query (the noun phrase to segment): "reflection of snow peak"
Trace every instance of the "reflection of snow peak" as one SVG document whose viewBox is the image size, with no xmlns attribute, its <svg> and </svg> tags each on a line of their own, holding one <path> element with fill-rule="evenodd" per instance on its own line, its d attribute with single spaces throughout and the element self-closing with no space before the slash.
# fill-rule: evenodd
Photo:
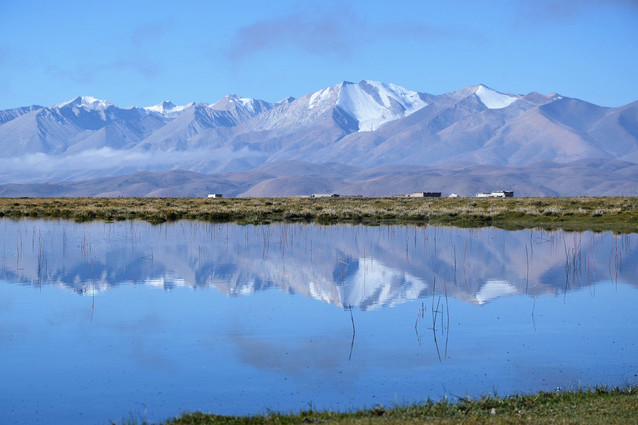
<svg viewBox="0 0 638 425">
<path fill-rule="evenodd" d="M 518 292 L 514 285 L 506 281 L 494 280 L 488 280 L 481 288 L 476 295 L 476 299 L 479 304 L 483 304 L 496 298 L 504 296 L 512 295 Z"/>
<path fill-rule="evenodd" d="M 184 279 L 176 277 L 170 276 L 161 276 L 154 278 L 150 278 L 144 281 L 145 285 L 151 286 L 163 289 L 169 289 L 175 287 L 181 287 L 188 286 Z"/>
<path fill-rule="evenodd" d="M 358 263 L 358 269 L 345 283 L 345 293 L 343 297 L 343 306 L 358 306 L 364 310 L 369 310 L 384 306 L 392 306 L 409 300 L 418 298 L 422 291 L 428 287 L 427 283 L 409 273 L 388 267 L 373 258 L 359 258 Z"/>
<path fill-rule="evenodd" d="M 304 295 L 341 308 L 353 307 L 364 311 L 402 304 L 421 298 L 426 299 L 448 296 L 466 302 L 481 305 L 497 298 L 525 294 L 529 296 L 552 295 L 564 290 L 564 257 L 555 254 L 555 244 L 546 241 L 563 240 L 568 250 L 575 252 L 582 246 L 591 247 L 583 264 L 606 264 L 617 243 L 613 233 L 577 233 L 530 231 L 509 232 L 493 228 L 469 231 L 452 228 L 438 228 L 335 226 L 311 226 L 299 224 L 274 224 L 262 226 L 222 224 L 183 221 L 156 226 L 143 222 L 88 223 L 2 220 L 0 230 L 4 244 L 0 244 L 0 256 L 5 255 L 7 262 L 0 262 L 0 280 L 30 285 L 49 284 L 71 289 L 80 295 L 97 294 L 118 286 L 144 284 L 168 290 L 182 286 L 193 288 L 215 288 L 223 294 L 238 296 L 274 289 L 288 293 Z M 635 285 L 638 281 L 635 257 L 638 253 L 636 234 L 627 236 L 629 251 L 618 265 L 619 281 Z M 603 272 L 581 269 L 569 289 L 577 289 L 602 280 Z M 532 240 L 534 252 L 527 270 L 524 258 Z M 16 246 L 20 257 L 8 262 L 9 257 L 16 254 Z M 461 262 L 458 247 L 465 244 L 463 251 Z"/>
</svg>

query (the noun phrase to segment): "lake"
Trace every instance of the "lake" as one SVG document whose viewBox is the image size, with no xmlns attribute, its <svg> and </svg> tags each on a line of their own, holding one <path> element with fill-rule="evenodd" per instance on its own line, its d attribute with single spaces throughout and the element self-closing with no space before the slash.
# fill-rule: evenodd
<svg viewBox="0 0 638 425">
<path fill-rule="evenodd" d="M 131 420 L 159 421 L 194 409 L 219 414 L 256 414 L 270 411 L 291 412 L 307 409 L 348 410 L 471 396 L 584 388 L 597 385 L 619 386 L 638 383 L 638 236 L 607 233 L 394 226 L 326 226 L 286 224 L 257 226 L 180 222 L 157 225 L 131 221 L 111 223 L 0 219 L 0 410 L 3 424 L 101 424 Z"/>
</svg>

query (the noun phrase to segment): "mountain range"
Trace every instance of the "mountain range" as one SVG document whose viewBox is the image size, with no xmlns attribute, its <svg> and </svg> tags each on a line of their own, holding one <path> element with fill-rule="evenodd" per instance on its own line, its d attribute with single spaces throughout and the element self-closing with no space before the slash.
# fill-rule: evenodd
<svg viewBox="0 0 638 425">
<path fill-rule="evenodd" d="M 605 195 L 638 195 L 638 101 L 621 107 L 604 107 L 556 94 L 504 94 L 482 85 L 466 87 L 454 92 L 436 95 L 413 91 L 393 84 L 365 81 L 357 83 L 344 82 L 298 98 L 288 98 L 276 103 L 230 95 L 214 103 L 194 103 L 178 106 L 167 100 L 155 106 L 122 108 L 104 100 L 84 96 L 46 108 L 36 105 L 0 111 L 0 196 L 205 196 L 212 191 L 230 196 L 283 196 L 325 192 L 370 195 L 389 195 L 414 191 L 438 191 L 472 196 L 477 191 L 510 189 L 520 196 Z"/>
</svg>

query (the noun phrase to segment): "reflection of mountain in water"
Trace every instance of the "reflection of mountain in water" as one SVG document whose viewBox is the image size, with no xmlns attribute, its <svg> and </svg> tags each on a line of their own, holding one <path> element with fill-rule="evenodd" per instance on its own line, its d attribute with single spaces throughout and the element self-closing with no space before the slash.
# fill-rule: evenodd
<svg viewBox="0 0 638 425">
<path fill-rule="evenodd" d="M 615 280 L 638 285 L 638 260 L 637 235 L 615 236 L 611 234 L 548 232 L 527 230 L 514 232 L 492 229 L 469 230 L 452 228 L 376 227 L 286 225 L 247 226 L 181 222 L 156 226 L 140 222 L 78 224 L 69 222 L 1 220 L 0 227 L 2 237 L 0 277 L 5 281 L 33 284 L 55 284 L 71 288 L 79 293 L 98 292 L 123 283 L 156 285 L 168 289 L 175 286 L 214 287 L 228 295 L 243 295 L 270 288 L 301 294 L 342 307 L 355 306 L 367 310 L 433 294 L 446 294 L 467 302 L 481 304 L 503 296 L 526 293 L 531 295 L 560 292 L 606 280 Z"/>
</svg>

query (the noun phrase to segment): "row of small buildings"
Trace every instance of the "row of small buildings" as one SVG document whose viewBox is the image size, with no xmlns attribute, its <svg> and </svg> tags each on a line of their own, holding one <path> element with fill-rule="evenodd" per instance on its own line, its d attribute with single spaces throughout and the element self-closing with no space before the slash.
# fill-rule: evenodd
<svg viewBox="0 0 638 425">
<path fill-rule="evenodd" d="M 514 196 L 514 191 L 496 191 L 492 192 L 480 192 L 475 195 L 475 197 L 484 198 L 505 198 Z M 441 192 L 415 192 L 405 196 L 415 198 L 440 198 L 442 194 Z M 448 196 L 452 198 L 459 197 L 459 195 L 453 193 Z"/>
<path fill-rule="evenodd" d="M 493 192 L 480 192 L 475 195 L 475 197 L 482 198 L 505 198 L 514 196 L 514 191 L 495 191 Z M 413 192 L 413 193 L 404 196 L 414 198 L 440 198 L 443 194 L 440 192 Z M 307 197 L 314 198 L 333 198 L 340 197 L 340 195 L 335 193 L 328 193 L 324 194 L 312 194 Z M 221 194 L 216 193 L 212 194 L 208 194 L 208 198 L 221 198 L 224 196 Z M 452 198 L 459 197 L 459 195 L 452 193 L 448 197 Z"/>
</svg>

